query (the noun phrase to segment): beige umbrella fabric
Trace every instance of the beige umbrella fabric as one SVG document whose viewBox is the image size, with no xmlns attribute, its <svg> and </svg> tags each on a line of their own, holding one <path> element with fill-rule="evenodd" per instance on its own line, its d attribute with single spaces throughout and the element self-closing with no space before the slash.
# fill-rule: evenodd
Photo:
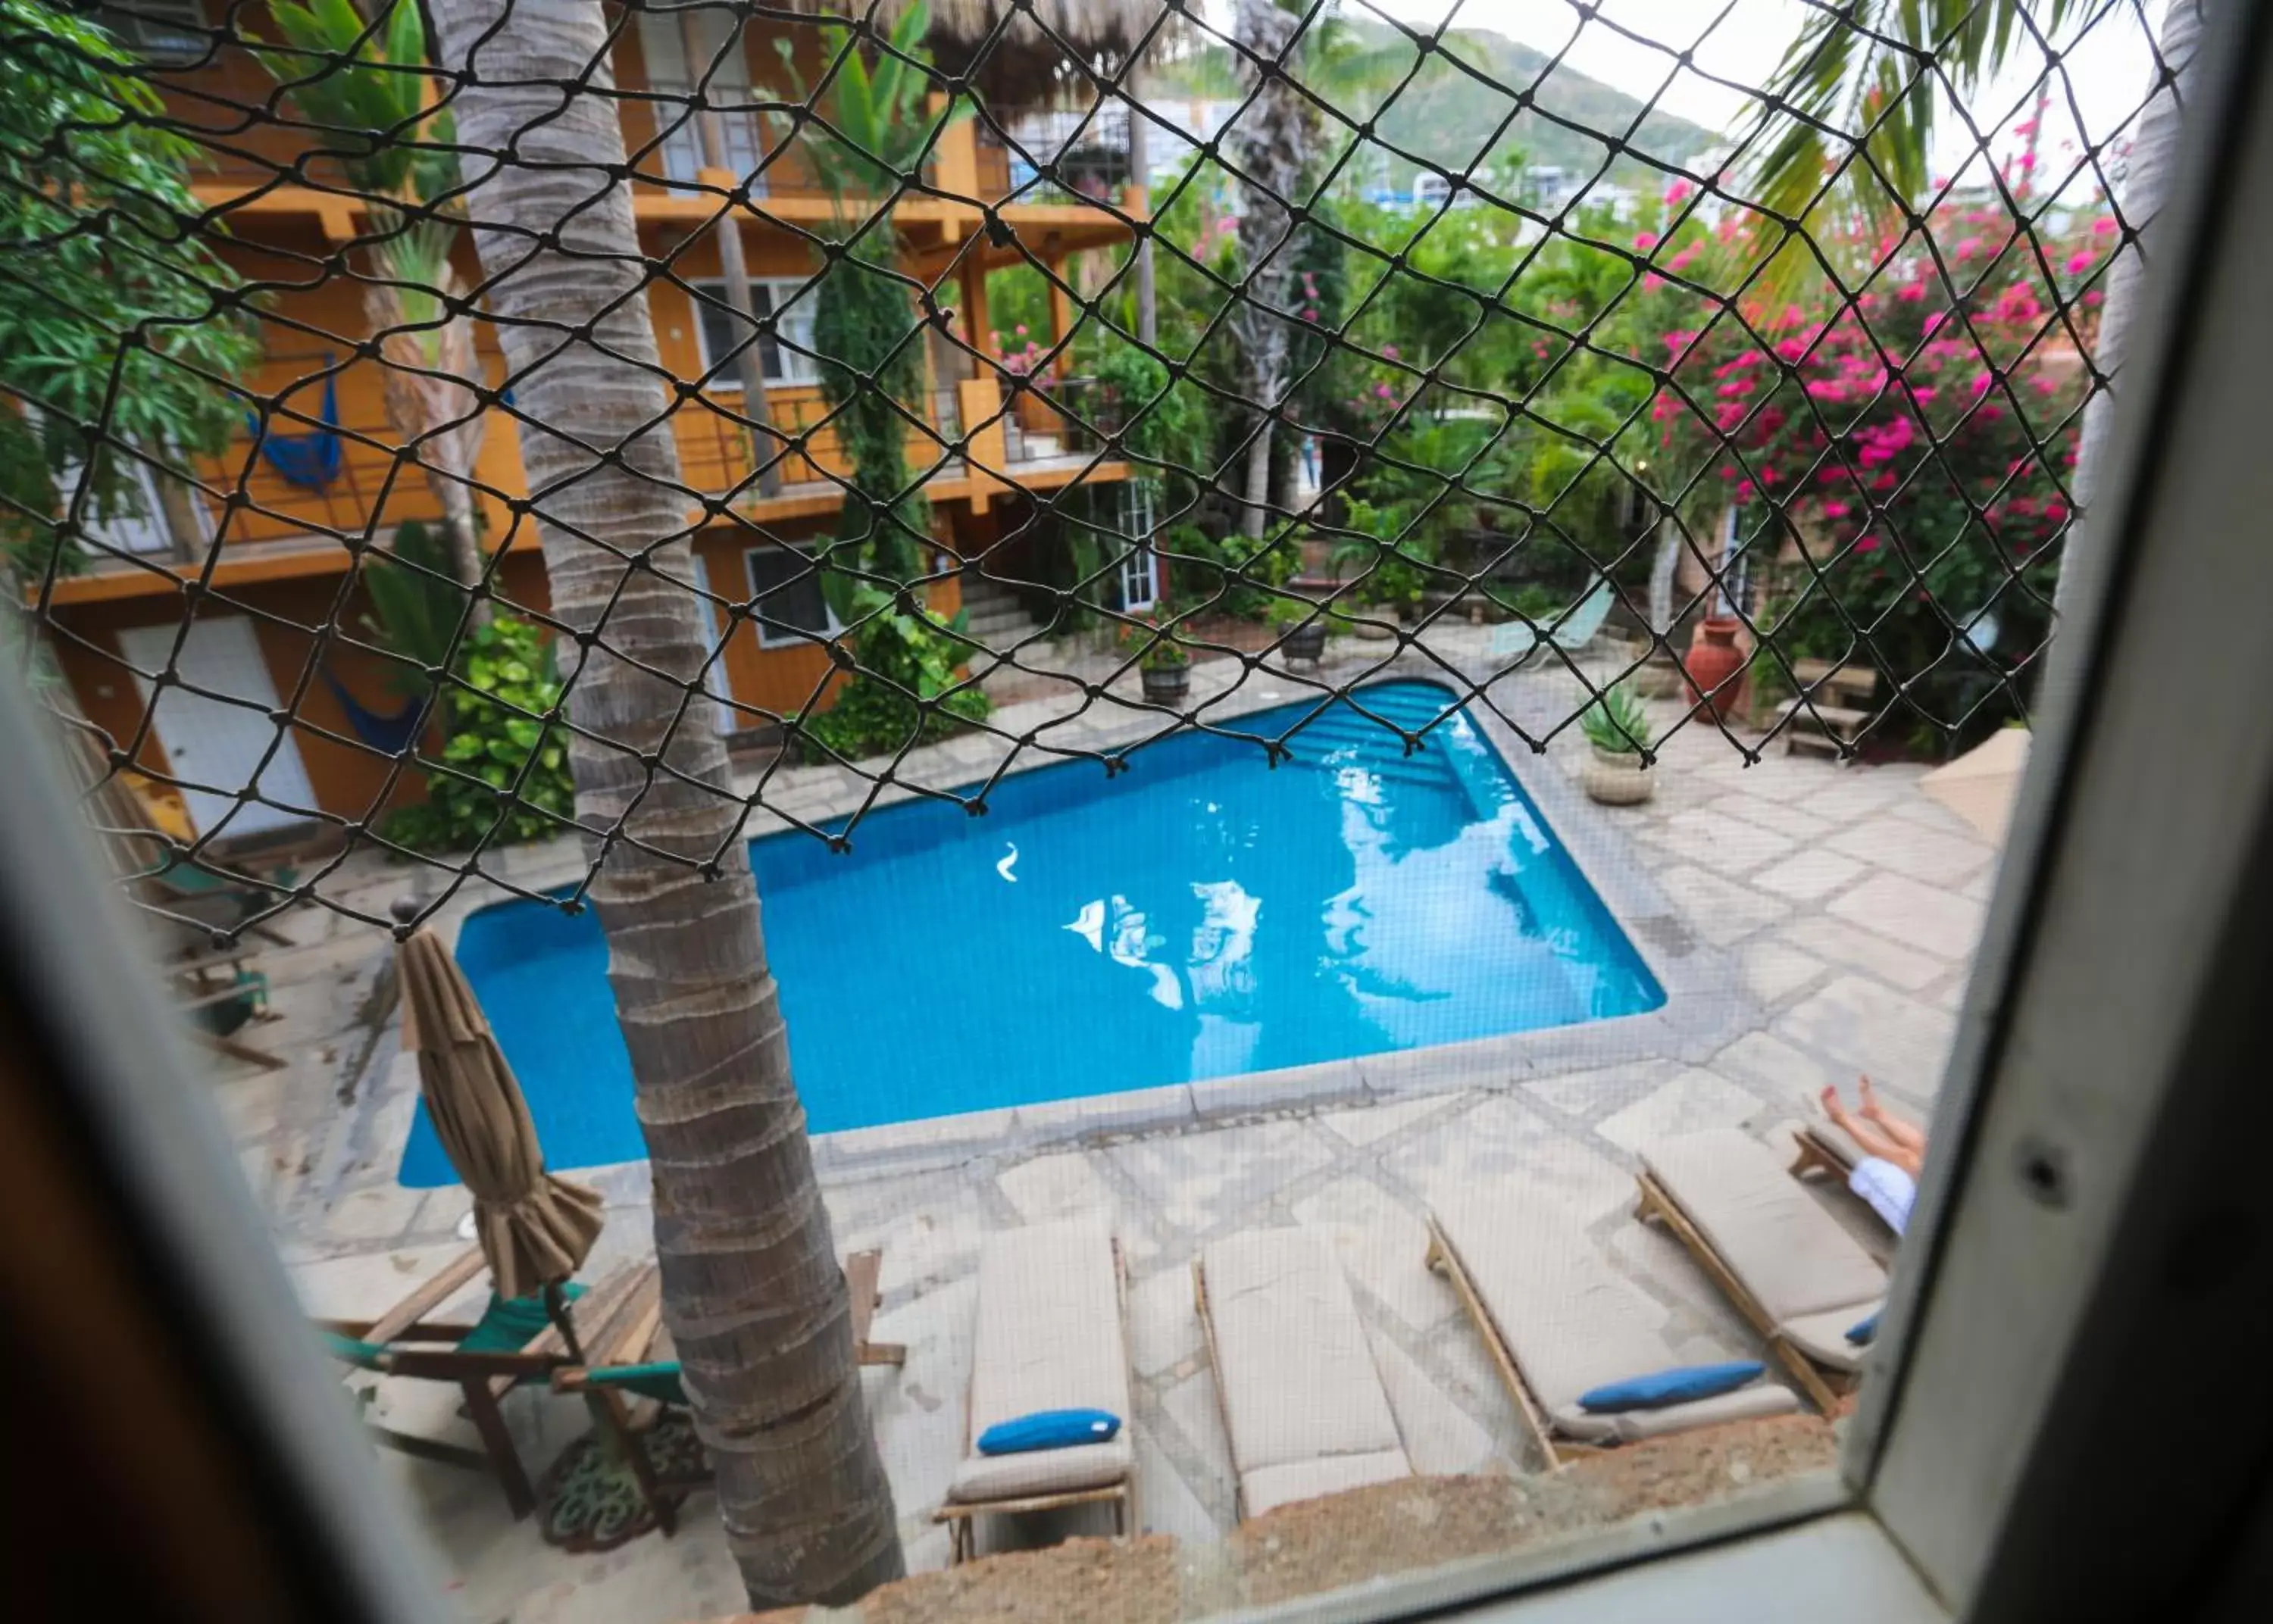
<svg viewBox="0 0 2273 1624">
<path fill-rule="evenodd" d="M 565 1281 L 582 1265 L 603 1225 L 602 1198 L 596 1192 L 548 1173 L 524 1096 L 470 988 L 454 962 L 431 931 L 413 932 L 398 952 L 403 1014 L 401 1043 L 417 1054 L 423 1094 L 439 1142 L 473 1197 L 476 1235 L 501 1298 L 526 1297 L 547 1283 Z"/>
<path fill-rule="evenodd" d="M 2027 768 L 2031 735 L 2026 729 L 2007 726 L 1972 751 L 1925 775 L 1920 782 L 1921 790 L 1965 819 L 1985 838 L 1993 842 L 2003 840 L 2019 784 Z"/>
</svg>

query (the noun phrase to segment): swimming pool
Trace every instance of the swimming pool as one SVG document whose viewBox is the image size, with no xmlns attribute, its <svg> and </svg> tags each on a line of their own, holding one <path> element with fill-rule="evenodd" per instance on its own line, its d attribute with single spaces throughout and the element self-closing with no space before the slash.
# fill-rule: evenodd
<svg viewBox="0 0 2273 1624">
<path fill-rule="evenodd" d="M 802 832 L 763 837 L 751 846 L 797 1074 L 814 1132 L 825 1132 L 1225 1076 L 1575 1023 L 1658 1007 L 1665 995 L 1504 763 L 1465 715 L 1434 730 L 1427 750 L 1406 759 L 1398 736 L 1345 704 L 1317 718 L 1291 740 L 1301 760 L 1270 770 L 1256 745 L 1189 732 L 1143 751 L 1110 782 L 1094 762 L 1069 763 L 1004 779 L 982 819 L 941 802 L 907 802 L 863 819 L 844 856 Z M 519 901 L 480 910 L 465 923 L 456 952 L 522 1082 L 551 1165 L 571 1169 L 642 1156 L 597 919 Z M 1362 690 L 1367 707 L 1416 730 L 1440 715 L 1453 696 L 1433 684 L 1395 681 Z M 401 1164 L 406 1186 L 455 1182 L 421 1109 Z M 1275 737 L 1308 713 L 1300 704 L 1239 719 L 1242 730 Z"/>
</svg>

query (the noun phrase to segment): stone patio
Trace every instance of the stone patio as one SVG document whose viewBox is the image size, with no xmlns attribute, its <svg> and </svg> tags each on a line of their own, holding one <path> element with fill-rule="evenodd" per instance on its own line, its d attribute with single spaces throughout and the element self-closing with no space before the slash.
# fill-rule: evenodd
<svg viewBox="0 0 2273 1624">
<path fill-rule="evenodd" d="M 1751 767 L 1718 731 L 1691 725 L 1665 745 L 1656 799 L 1639 809 L 1598 809 L 1576 795 L 1577 736 L 1511 762 L 1673 993 L 1662 1020 L 1601 1022 L 1493 1047 L 1392 1056 L 1308 1087 L 1266 1081 L 1204 1107 L 1193 1089 L 1165 1111 L 1088 1102 L 820 1149 L 839 1246 L 884 1248 L 878 1337 L 908 1344 L 906 1366 L 865 1376 L 911 1568 L 942 1565 L 947 1541 L 929 1521 L 962 1448 L 977 1247 L 986 1231 L 1079 1212 L 1111 1211 L 1128 1254 L 1143 1524 L 1189 1541 L 1214 1541 L 1233 1527 L 1232 1474 L 1192 1302 L 1189 1263 L 1206 1241 L 1242 1229 L 1302 1223 L 1328 1230 L 1343 1256 L 1410 1455 L 1423 1472 L 1519 1472 L 1534 1469 L 1519 1419 L 1447 1287 L 1422 1266 L 1427 1203 L 1471 1183 L 1513 1179 L 1555 1192 L 1591 1222 L 1609 1266 L 1627 1271 L 1662 1307 L 1669 1340 L 1684 1359 L 1741 1358 L 1758 1344 L 1674 1242 L 1629 1216 L 1635 1148 L 1667 1133 L 1738 1126 L 1773 1141 L 1822 1085 L 1865 1071 L 1916 1113 L 1930 1111 L 1996 862 L 1994 848 L 1918 790 L 1919 767 L 1842 767 L 1776 752 Z M 386 937 L 354 919 L 311 909 L 282 922 L 296 946 L 264 955 L 281 1020 L 256 1036 L 294 1060 L 289 1070 L 223 1074 L 214 1090 L 311 1310 L 339 1313 L 393 1299 L 461 1248 L 461 1193 L 403 1189 L 393 1176 L 416 1103 L 415 1078 L 398 1060 Z M 681 1620 L 738 1611 L 742 1595 L 706 1494 L 695 1496 L 681 1534 L 588 1557 L 548 1549 L 479 1477 L 384 1454 L 378 1470 L 407 1502 L 468 1619 Z M 1112 750 L 1160 727 L 1159 715 L 1069 693 L 1001 712 L 1006 731 L 1079 750 Z M 580 1171 L 611 1207 L 596 1271 L 648 1246 L 647 1173 L 641 1164 Z M 867 789 L 844 768 L 774 771 L 764 804 L 804 821 L 844 811 Z M 539 1471 L 587 1422 L 579 1404 L 529 1391 L 509 1401 L 526 1457 Z M 356 856 L 322 879 L 325 895 L 374 919 L 419 877 Z M 1567 673 L 1522 673 L 1493 685 L 1493 701 L 1533 728 L 1575 710 L 1579 689 Z M 915 753 L 900 776 L 939 787 L 987 773 L 1008 746 L 969 737 Z M 386 1382 L 374 1401 L 406 1430 L 464 1433 L 450 1396 Z M 496 879 L 525 889 L 576 872 L 578 853 L 556 844 L 493 856 Z M 1302 697 L 1303 680 L 1257 674 L 1236 686 L 1219 715 Z M 1462 628 L 1431 650 L 1457 662 L 1482 655 L 1482 632 Z M 1886 1240 L 1841 1192 L 1823 1196 L 1875 1248 Z M 1229 662 L 1197 669 L 1196 698 L 1234 687 Z M 450 899 L 445 929 L 496 891 L 478 882 Z M 1354 649 L 1324 675 L 1346 677 Z"/>
</svg>

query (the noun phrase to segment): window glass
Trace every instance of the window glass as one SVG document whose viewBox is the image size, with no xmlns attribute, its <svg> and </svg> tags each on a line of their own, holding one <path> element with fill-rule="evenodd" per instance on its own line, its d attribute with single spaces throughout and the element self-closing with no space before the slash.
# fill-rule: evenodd
<svg viewBox="0 0 2273 1624">
<path fill-rule="evenodd" d="M 776 317 L 776 331 L 756 335 L 765 378 L 775 383 L 808 383 L 819 377 L 813 355 L 814 298 L 797 296 L 805 284 L 802 278 L 754 279 L 750 285 L 752 309 L 758 318 Z M 710 388 L 738 391 L 741 385 L 735 359 L 746 337 L 738 343 L 738 333 L 746 333 L 745 325 L 727 303 L 724 281 L 712 280 L 694 281 L 701 352 L 706 371 L 712 373 Z"/>
<path fill-rule="evenodd" d="M 785 546 L 754 549 L 747 555 L 751 589 L 757 604 L 756 624 L 761 647 L 804 643 L 811 638 L 829 635 L 837 628 L 821 588 L 819 574 L 809 554 Z"/>
</svg>

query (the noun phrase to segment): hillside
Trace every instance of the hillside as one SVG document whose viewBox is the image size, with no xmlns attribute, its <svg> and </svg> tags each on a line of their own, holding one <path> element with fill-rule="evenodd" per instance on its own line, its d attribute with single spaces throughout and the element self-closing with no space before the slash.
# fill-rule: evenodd
<svg viewBox="0 0 2273 1624">
<path fill-rule="evenodd" d="M 1550 56 L 1488 29 L 1454 29 L 1446 35 L 1446 49 L 1476 72 L 1441 59 L 1430 62 L 1379 116 L 1380 135 L 1392 146 L 1454 169 L 1505 156 L 1511 147 L 1521 149 L 1525 163 L 1590 174 L 1609 150 L 1602 140 L 1557 122 L 1557 118 L 1623 138 L 1642 105 L 1636 98 L 1563 65 L 1548 71 Z M 1359 122 L 1380 109 L 1414 61 L 1414 49 L 1394 32 L 1378 24 L 1352 20 L 1332 50 L 1333 67 L 1322 71 L 1313 61 L 1302 69 L 1304 80 Z M 1664 161 L 1680 164 L 1722 143 L 1722 136 L 1678 116 L 1652 111 L 1630 143 L 1637 151 Z M 1227 49 L 1214 44 L 1160 68 L 1157 86 L 1191 95 L 1236 95 Z M 1494 132 L 1517 105 L 1515 93 L 1531 87 L 1542 73 L 1532 109 L 1521 113 L 1495 141 Z M 1622 161 L 1613 174 L 1617 179 L 1638 180 L 1644 167 Z"/>
</svg>

